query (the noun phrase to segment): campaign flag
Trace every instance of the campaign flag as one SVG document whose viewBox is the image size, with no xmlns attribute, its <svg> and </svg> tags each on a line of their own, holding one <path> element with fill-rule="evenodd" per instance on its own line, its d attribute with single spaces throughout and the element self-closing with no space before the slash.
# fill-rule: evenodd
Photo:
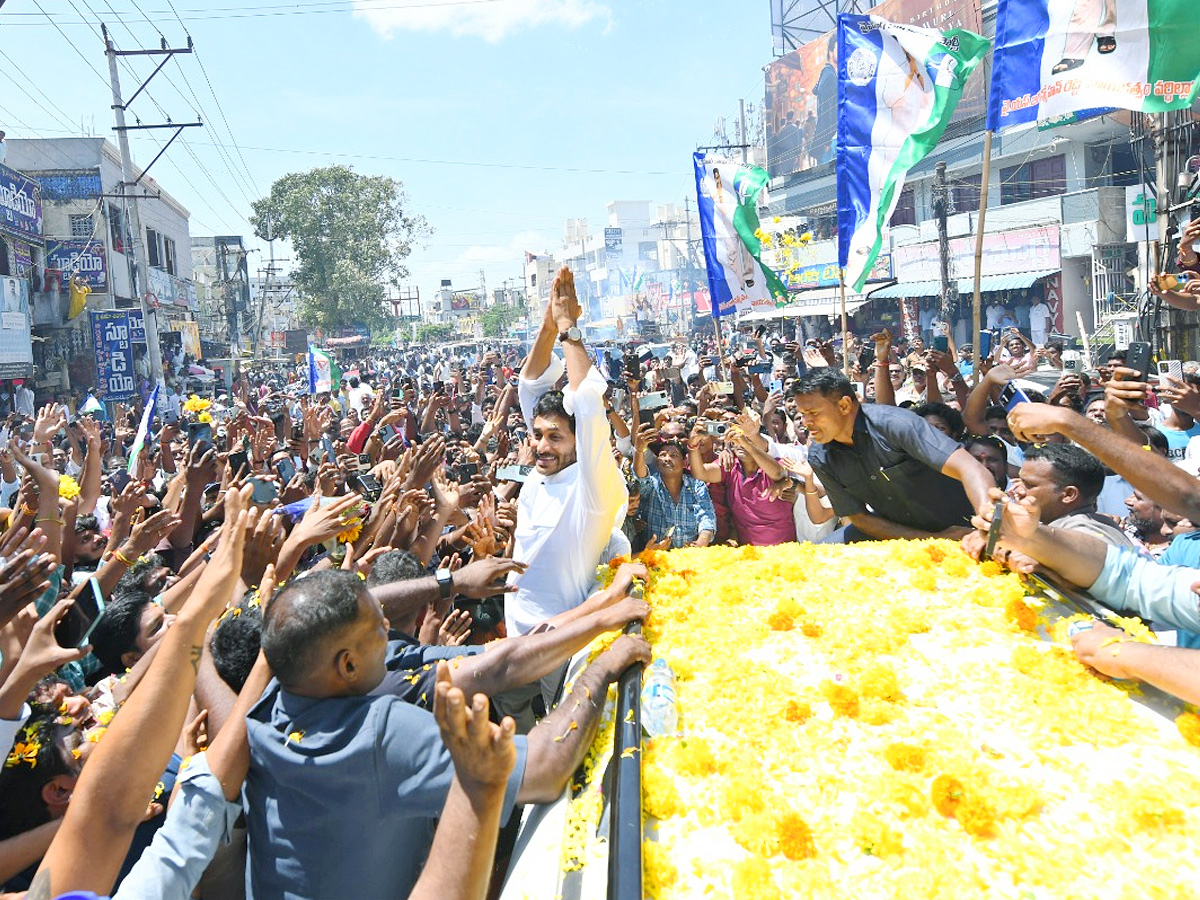
<svg viewBox="0 0 1200 900">
<path fill-rule="evenodd" d="M 694 162 L 702 240 L 714 317 L 783 305 L 787 302 L 787 287 L 778 275 L 762 263 L 757 207 L 769 177 L 765 169 L 696 152 Z"/>
<path fill-rule="evenodd" d="M 139 457 L 145 445 L 158 400 L 159 386 L 156 385 L 146 403 L 135 437 L 134 441 L 129 453 L 127 472 L 131 477 L 135 475 Z"/>
<path fill-rule="evenodd" d="M 335 390 L 340 382 L 341 372 L 330 353 L 310 345 L 308 357 L 309 369 L 309 394 L 330 393 Z"/>
<path fill-rule="evenodd" d="M 868 277 L 882 246 L 883 230 L 898 202 L 908 170 L 932 150 L 948 125 L 970 74 L 991 46 L 986 38 L 961 29 L 942 31 L 893 23 L 876 16 L 841 14 L 838 18 L 839 105 L 837 147 L 838 253 L 845 283 L 860 292 Z"/>
<path fill-rule="evenodd" d="M 1098 107 L 1114 107 L 1149 112 L 1189 109 L 1200 89 L 1200 46 L 1196 0 L 1053 0 L 999 0 L 987 128 L 995 130 L 1011 125 L 1051 119 Z"/>
</svg>

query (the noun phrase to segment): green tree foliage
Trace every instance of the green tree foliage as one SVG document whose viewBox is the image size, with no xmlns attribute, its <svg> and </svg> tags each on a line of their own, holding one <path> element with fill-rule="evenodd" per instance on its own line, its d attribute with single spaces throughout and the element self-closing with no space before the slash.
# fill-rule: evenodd
<svg viewBox="0 0 1200 900">
<path fill-rule="evenodd" d="M 284 239 L 290 241 L 297 264 L 292 275 L 300 296 L 300 319 L 310 327 L 331 330 L 354 324 L 366 324 L 373 329 L 391 326 L 391 314 L 385 303 L 388 287 L 396 284 L 409 273 L 402 262 L 409 256 L 413 242 L 432 233 L 423 217 L 406 212 L 407 197 L 400 182 L 388 177 L 359 175 L 348 166 L 334 166 L 285 175 L 274 183 L 268 196 L 254 203 L 251 223 L 259 239 Z"/>
<path fill-rule="evenodd" d="M 501 338 L 507 337 L 509 328 L 512 324 L 520 320 L 525 313 L 522 307 L 500 304 L 496 304 L 483 312 L 480 317 L 483 333 L 486 337 Z"/>
<path fill-rule="evenodd" d="M 418 326 L 417 333 L 417 342 L 422 343 L 438 343 L 450 341 L 456 333 L 453 323 L 426 323 Z"/>
</svg>

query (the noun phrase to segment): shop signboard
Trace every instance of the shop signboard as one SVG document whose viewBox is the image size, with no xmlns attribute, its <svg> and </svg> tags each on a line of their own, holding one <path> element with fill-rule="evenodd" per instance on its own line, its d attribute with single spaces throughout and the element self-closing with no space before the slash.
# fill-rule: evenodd
<svg viewBox="0 0 1200 900">
<path fill-rule="evenodd" d="M 55 269 L 63 274 L 63 287 L 66 288 L 66 280 L 73 272 L 95 293 L 108 293 L 106 246 L 103 242 L 84 239 L 47 239 L 46 256 L 46 265 L 48 269 Z"/>
<path fill-rule="evenodd" d="M 1130 242 L 1144 242 L 1158 239 L 1159 233 L 1156 196 L 1152 190 L 1143 185 L 1135 185 L 1125 187 L 1126 199 L 1126 239 Z"/>
<path fill-rule="evenodd" d="M 40 244 L 42 239 L 43 221 L 40 186 L 37 181 L 0 164 L 0 230 L 19 238 L 30 238 Z"/>
<path fill-rule="evenodd" d="M 31 376 L 33 370 L 32 343 L 30 321 L 30 286 L 27 280 L 13 276 L 1 276 L 0 281 L 0 367 L 0 378 L 25 378 Z"/>
<path fill-rule="evenodd" d="M 1059 333 L 1063 333 L 1064 327 L 1064 313 L 1062 299 L 1062 275 L 1061 271 L 1044 279 L 1044 299 L 1052 314 L 1052 329 Z"/>
<path fill-rule="evenodd" d="M 155 295 L 159 303 L 188 307 L 192 305 L 195 298 L 195 289 L 193 284 L 156 268 L 150 268 L 148 281 L 151 293 Z"/>
<path fill-rule="evenodd" d="M 613 259 L 621 257 L 623 246 L 623 230 L 619 228 L 606 227 L 604 230 L 605 250 L 607 259 Z"/>
<path fill-rule="evenodd" d="M 183 351 L 195 360 L 201 360 L 202 354 L 198 325 L 195 321 L 177 321 L 171 323 L 171 330 L 179 333 Z"/>
<path fill-rule="evenodd" d="M 144 322 L 144 316 L 141 309 L 136 308 L 127 310 L 129 329 L 129 338 L 132 343 L 139 344 L 147 344 Z"/>
<path fill-rule="evenodd" d="M 1028 228 L 985 234 L 982 258 L 982 276 L 1056 270 L 1061 267 L 1059 226 Z M 892 248 L 892 256 L 895 278 L 901 282 L 934 281 L 940 279 L 940 263 L 937 241 Z M 949 240 L 951 274 L 957 278 L 972 277 L 974 270 L 975 236 L 965 236 Z"/>
<path fill-rule="evenodd" d="M 132 342 L 130 338 L 129 313 L 123 310 L 90 311 L 96 364 L 98 396 L 107 401 L 121 401 L 133 398 L 135 391 Z"/>
</svg>

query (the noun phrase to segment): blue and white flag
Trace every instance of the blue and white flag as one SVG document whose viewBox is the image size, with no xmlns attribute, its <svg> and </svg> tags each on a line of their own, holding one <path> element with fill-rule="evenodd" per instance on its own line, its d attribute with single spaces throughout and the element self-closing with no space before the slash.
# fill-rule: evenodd
<svg viewBox="0 0 1200 900">
<path fill-rule="evenodd" d="M 933 150 L 951 119 L 969 75 L 991 46 L 985 38 L 959 28 L 945 32 L 888 22 L 877 16 L 841 14 L 838 26 L 839 103 L 837 152 L 838 238 L 839 261 L 846 285 L 860 292 L 882 247 L 883 229 L 897 205 L 908 170 Z"/>
<path fill-rule="evenodd" d="M 998 0 L 997 27 L 987 127 L 993 131 L 1010 125 L 1055 119 L 1089 109 L 1114 107 L 1149 112 L 1188 109 L 1200 92 L 1200 13 L 1195 0 L 1048 0 Z"/>
<path fill-rule="evenodd" d="M 148 398 L 137 430 L 133 444 L 130 449 L 127 472 L 131 477 L 135 475 L 140 455 L 145 447 L 151 422 L 155 413 L 159 392 L 159 386 L 156 386 Z"/>
<path fill-rule="evenodd" d="M 309 372 L 309 394 L 331 393 L 336 389 L 340 381 L 341 372 L 330 353 L 310 345 L 308 354 Z"/>
<path fill-rule="evenodd" d="M 694 154 L 694 162 L 701 233 L 714 317 L 784 305 L 787 300 L 787 287 L 777 274 L 761 262 L 761 244 L 757 206 L 769 178 L 765 169 L 718 158 L 698 152 Z"/>
</svg>

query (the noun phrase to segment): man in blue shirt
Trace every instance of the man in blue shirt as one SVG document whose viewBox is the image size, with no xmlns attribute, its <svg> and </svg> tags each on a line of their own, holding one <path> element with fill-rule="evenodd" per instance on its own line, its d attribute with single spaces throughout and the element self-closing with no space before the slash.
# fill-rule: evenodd
<svg viewBox="0 0 1200 900">
<path fill-rule="evenodd" d="M 687 455 L 680 441 L 655 434 L 654 425 L 643 425 L 637 433 L 633 468 L 639 480 L 640 494 L 640 515 L 647 521 L 647 529 L 655 541 L 669 541 L 669 547 L 707 546 L 712 542 L 716 528 L 716 515 L 706 484 L 684 472 L 684 462 Z M 649 474 L 646 457 L 647 447 L 655 454 L 657 472 Z"/>
<path fill-rule="evenodd" d="M 247 717 L 251 765 L 246 785 L 249 837 L 247 896 L 306 900 L 407 896 L 416 881 L 454 772 L 451 759 L 431 714 L 393 696 L 369 696 L 385 675 L 388 620 L 361 580 L 354 573 L 322 570 L 293 581 L 266 607 L 260 644 L 277 679 Z M 528 736 L 515 738 L 516 760 L 505 794 L 502 816 L 506 819 L 516 802 L 547 802 L 557 799 L 591 742 L 608 687 L 629 665 L 650 660 L 649 646 L 642 638 L 623 636 L 580 673 L 571 692 Z"/>
</svg>

